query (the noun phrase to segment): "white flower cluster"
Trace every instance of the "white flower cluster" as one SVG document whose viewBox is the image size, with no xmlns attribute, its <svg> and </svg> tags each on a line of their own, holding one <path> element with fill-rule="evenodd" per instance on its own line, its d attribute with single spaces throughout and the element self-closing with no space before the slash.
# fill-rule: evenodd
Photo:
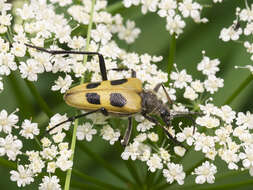
<svg viewBox="0 0 253 190">
<path fill-rule="evenodd" d="M 23 139 L 30 139 L 34 140 L 39 133 L 38 125 L 37 123 L 33 123 L 29 120 L 25 119 L 19 127 L 17 124 L 19 119 L 15 112 L 8 114 L 6 110 L 1 110 L 0 115 L 0 131 L 1 135 L 0 142 L 0 156 L 6 156 L 10 160 L 19 162 L 17 169 L 17 171 L 15 170 L 10 171 L 11 176 L 10 179 L 17 182 L 18 187 L 25 186 L 33 182 L 35 177 L 42 172 L 43 168 L 46 168 L 49 174 L 53 174 L 57 168 L 64 171 L 72 167 L 72 163 L 69 159 L 72 153 L 68 148 L 68 143 L 62 141 L 65 136 L 65 133 L 58 133 L 53 136 L 53 142 L 45 137 L 41 141 L 42 145 L 42 149 L 39 151 L 32 150 L 28 151 L 23 150 Z M 49 186 L 53 184 L 60 189 L 59 180 L 56 176 L 49 177 L 45 175 L 40 186 Z M 29 164 L 22 165 L 20 157 L 24 157 L 24 155 L 27 159 L 25 163 L 29 162 Z M 19 136 L 14 135 L 15 131 L 19 131 Z"/>
<path fill-rule="evenodd" d="M 24 44 L 26 43 L 57 50 L 64 45 L 81 52 L 86 48 L 85 44 L 87 39 L 72 35 L 73 24 L 77 30 L 80 26 L 89 24 L 92 0 L 84 0 L 77 4 L 72 4 L 71 0 L 61 0 L 39 1 L 33 0 L 15 11 L 23 24 L 16 24 L 10 32 L 12 39 L 0 37 L 1 54 L 0 59 L 0 91 L 3 90 L 2 76 L 8 75 L 13 71 L 18 70 L 23 78 L 32 81 L 38 80 L 38 75 L 46 72 L 61 73 L 51 90 L 65 93 L 69 88 L 74 80 L 83 76 L 86 72 L 91 74 L 91 81 L 101 81 L 100 70 L 97 56 L 92 57 L 83 65 L 83 56 L 77 55 L 52 55 L 29 48 Z M 171 126 L 168 131 L 180 142 L 188 146 L 193 146 L 195 151 L 201 151 L 208 161 L 195 169 L 192 175 L 196 175 L 195 183 L 213 183 L 217 171 L 214 161 L 217 155 L 227 163 L 229 169 L 248 169 L 250 174 L 253 175 L 252 143 L 253 115 L 249 112 L 245 113 L 233 111 L 227 104 L 219 108 L 214 105 L 209 97 L 223 87 L 223 79 L 216 77 L 220 63 L 218 59 L 211 59 L 203 54 L 203 58 L 196 68 L 206 76 L 204 81 L 195 79 L 184 69 L 180 71 L 176 68 L 170 75 L 171 82 L 166 89 L 172 101 L 176 100 L 176 91 L 183 91 L 183 97 L 193 105 L 172 104 L 171 115 L 181 112 L 189 111 L 187 106 L 195 105 L 204 114 L 198 116 L 196 120 L 197 127 L 194 132 L 193 126 L 188 126 L 179 131 Z M 0 111 L 0 132 L 4 134 L 0 139 L 0 156 L 6 156 L 10 160 L 16 161 L 20 155 L 28 156 L 28 164 L 22 165 L 20 160 L 16 171 L 11 171 L 11 180 L 16 181 L 19 187 L 32 183 L 37 175 L 44 169 L 49 175 L 43 177 L 38 189 L 60 189 L 59 180 L 55 173 L 57 169 L 65 171 L 71 168 L 73 164 L 70 159 L 72 154 L 68 144 L 63 141 L 65 134 L 62 129 L 68 130 L 71 123 L 66 123 L 54 129 L 52 139 L 44 137 L 38 150 L 22 151 L 23 144 L 19 137 L 11 133 L 14 129 L 19 131 L 20 137 L 26 140 L 34 140 L 39 133 L 38 124 L 34 123 L 27 119 L 22 122 L 21 127 L 17 125 L 18 119 L 15 113 L 8 114 L 4 109 Z M 118 46 L 113 37 L 117 37 L 129 44 L 134 42 L 140 34 L 140 29 L 135 26 L 135 22 L 130 20 L 124 21 L 122 16 L 118 14 L 114 15 L 106 12 L 107 0 L 96 0 L 94 18 L 94 25 L 91 31 L 91 39 L 89 47 L 89 51 L 101 53 L 105 58 L 109 79 L 119 79 L 131 77 L 131 70 L 136 71 L 136 75 L 143 83 L 145 89 L 153 89 L 158 83 L 166 83 L 168 79 L 168 74 L 158 69 L 154 63 L 162 61 L 162 56 L 153 56 L 145 53 L 141 55 L 134 52 L 128 52 Z M 140 116 L 135 116 L 138 134 L 132 138 L 121 155 L 122 159 L 140 160 L 146 163 L 151 172 L 161 170 L 168 183 L 176 182 L 182 186 L 186 177 L 186 173 L 182 164 L 177 163 L 177 158 L 185 156 L 186 150 L 183 146 L 168 147 L 168 138 L 161 138 L 154 124 Z M 141 5 L 143 14 L 149 12 L 156 12 L 162 17 L 167 17 L 167 28 L 171 34 L 180 35 L 185 25 L 183 18 L 191 17 L 195 22 L 207 22 L 206 18 L 201 18 L 202 5 L 192 0 L 123 0 L 125 7 L 133 5 Z M 77 140 L 92 141 L 94 135 L 99 134 L 112 145 L 119 140 L 123 130 L 117 126 L 112 126 L 102 114 L 93 114 L 86 118 L 85 123 L 78 126 L 77 131 Z M 7 13 L 12 6 L 4 0 L 0 1 L 1 14 L 0 19 L 0 33 L 6 33 L 10 28 L 11 15 Z M 222 32 L 221 39 L 236 39 L 241 27 L 233 25 L 234 32 L 228 31 Z M 51 118 L 48 129 L 67 119 L 66 115 L 62 116 L 57 114 Z M 246 10 L 238 11 L 239 18 L 243 21 L 252 20 L 248 6 Z M 55 9 L 66 5 L 66 16 L 71 16 L 73 20 L 68 21 L 63 13 L 56 13 Z M 162 87 L 157 94 L 163 102 L 168 102 Z M 119 72 L 112 69 L 119 66 L 130 69 Z M 96 125 L 103 125 L 97 132 Z M 251 33 L 249 25 L 246 34 Z M 214 2 L 223 2 L 220 0 L 214 0 Z M 181 123 L 177 128 L 181 129 Z M 225 35 L 230 34 L 229 38 Z"/>
<path fill-rule="evenodd" d="M 180 35 L 183 31 L 183 27 L 184 28 L 186 24 L 184 20 L 182 19 L 190 18 L 194 20 L 194 22 L 199 23 L 205 23 L 208 21 L 207 18 L 201 18 L 201 12 L 203 8 L 203 6 L 197 2 L 193 0 L 184 0 L 180 1 L 172 0 L 124 0 L 123 2 L 124 6 L 128 8 L 129 7 L 133 5 L 136 6 L 140 5 L 142 14 L 146 14 L 148 12 L 157 12 L 157 14 L 161 17 L 165 17 L 167 22 L 166 27 L 167 30 L 172 34 Z"/>
<path fill-rule="evenodd" d="M 245 0 L 245 8 L 242 9 L 239 7 L 236 8 L 236 14 L 235 12 L 236 17 L 232 24 L 226 28 L 224 28 L 221 30 L 219 38 L 224 41 L 227 42 L 232 40 L 233 41 L 239 41 L 240 39 L 240 43 L 244 42 L 243 43 L 247 53 L 251 54 L 251 59 L 253 62 L 253 43 L 251 39 L 253 35 L 253 3 L 248 4 L 248 0 Z M 234 68 L 244 68 L 249 69 L 252 74 L 253 72 L 253 66 L 251 65 L 247 65 L 245 66 L 237 66 Z"/>
<path fill-rule="evenodd" d="M 4 109 L 1 113 L 1 117 L 0 121 L 3 125 L 2 126 L 3 131 L 6 130 L 10 133 L 4 138 L 0 138 L 1 156 L 6 154 L 10 160 L 16 160 L 17 155 L 24 155 L 28 157 L 25 163 L 29 162 L 29 164 L 21 165 L 19 160 L 19 163 L 17 169 L 10 172 L 11 176 L 11 180 L 17 182 L 18 187 L 23 187 L 33 182 L 38 174 L 42 173 L 44 167 L 49 175 L 49 176 L 44 176 L 40 185 L 39 189 L 48 189 L 46 188 L 54 186 L 54 189 L 61 189 L 59 184 L 59 180 L 57 176 L 51 176 L 51 175 L 55 173 L 57 168 L 63 171 L 65 171 L 71 168 L 73 164 L 70 158 L 73 152 L 69 149 L 69 145 L 67 142 L 63 142 L 64 136 L 65 138 L 65 133 L 58 132 L 52 136 L 53 141 L 45 137 L 41 139 L 40 150 L 21 151 L 22 145 L 22 141 L 18 139 L 9 132 L 11 132 L 10 127 L 15 127 L 15 125 L 18 121 L 18 117 L 12 113 L 7 117 L 7 113 Z M 25 120 L 22 124 L 20 132 L 20 135 L 28 139 L 28 138 L 33 139 L 39 134 L 39 130 L 36 123 L 32 123 L 28 120 Z M 57 120 L 54 118 L 58 118 L 57 122 L 67 117 L 56 115 L 50 120 Z"/>
</svg>

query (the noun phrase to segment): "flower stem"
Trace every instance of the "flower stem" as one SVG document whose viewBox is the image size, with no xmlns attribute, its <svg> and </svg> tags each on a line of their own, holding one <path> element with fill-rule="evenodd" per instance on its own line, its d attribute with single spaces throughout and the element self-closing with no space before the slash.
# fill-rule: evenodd
<svg viewBox="0 0 253 190">
<path fill-rule="evenodd" d="M 227 105 L 231 103 L 243 90 L 244 89 L 246 88 L 249 83 L 253 80 L 253 74 L 250 74 L 240 85 L 231 95 L 225 102 L 224 104 Z"/>
<path fill-rule="evenodd" d="M 70 158 L 71 161 L 73 162 L 75 148 L 76 142 L 76 133 L 78 122 L 78 120 L 75 120 L 73 132 L 71 146 L 72 154 Z M 64 189 L 67 190 L 69 190 L 70 185 L 70 181 L 71 177 L 72 169 L 69 169 L 67 172 L 66 176 L 65 185 Z"/>
<path fill-rule="evenodd" d="M 86 40 L 86 46 L 85 51 L 88 51 L 89 49 L 90 40 L 91 36 L 91 32 L 93 23 L 93 18 L 94 8 L 96 1 L 97 0 L 92 0 L 92 4 L 91 9 L 90 18 L 88 28 Z M 83 62 L 84 66 L 87 62 L 87 57 L 89 56 L 85 55 L 84 54 Z M 84 82 L 84 74 L 81 79 L 80 85 L 81 84 Z"/>
<path fill-rule="evenodd" d="M 89 47 L 91 31 L 93 22 L 93 16 L 94 8 L 96 1 L 97 0 L 92 0 L 91 10 L 89 23 L 88 28 L 86 42 L 86 51 L 88 51 Z M 71 146 L 72 156 L 70 158 L 71 161 L 73 162 L 75 150 L 76 140 L 76 134 L 78 123 L 78 119 L 76 119 L 74 125 L 73 133 L 72 138 Z M 64 190 L 69 190 L 70 186 L 71 175 L 72 169 L 69 169 L 67 172 L 66 177 Z M 83 64 L 85 65 L 87 61 L 87 55 L 85 55 L 83 59 Z M 82 76 L 80 83 L 81 85 L 84 81 L 84 76 Z"/>
</svg>

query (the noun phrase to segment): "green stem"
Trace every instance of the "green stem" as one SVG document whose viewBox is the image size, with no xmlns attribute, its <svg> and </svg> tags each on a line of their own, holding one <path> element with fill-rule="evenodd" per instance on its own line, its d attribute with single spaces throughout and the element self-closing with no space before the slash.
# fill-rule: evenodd
<svg viewBox="0 0 253 190">
<path fill-rule="evenodd" d="M 89 23 L 88 28 L 86 42 L 86 51 L 90 50 L 89 49 L 90 38 L 91 32 L 93 21 L 93 17 L 94 9 L 96 1 L 97 0 L 92 0 L 91 10 Z M 76 119 L 74 125 L 73 133 L 72 138 L 71 147 L 72 155 L 70 159 L 73 162 L 75 150 L 76 140 L 76 133 L 78 125 L 78 119 Z M 66 177 L 64 190 L 69 190 L 70 184 L 72 168 L 67 171 Z M 85 65 L 87 61 L 87 55 L 85 55 L 83 59 L 83 64 Z M 84 81 L 84 76 L 82 76 L 80 83 L 81 85 Z"/>
<path fill-rule="evenodd" d="M 170 45 L 169 54 L 168 60 L 167 71 L 169 77 L 172 70 L 173 66 L 173 65 L 175 61 L 176 45 L 176 38 L 174 33 L 171 37 L 170 41 Z"/>
<path fill-rule="evenodd" d="M 224 104 L 227 105 L 231 103 L 243 90 L 244 89 L 245 89 L 248 84 L 253 80 L 253 74 L 250 74 L 240 85 L 231 95 L 225 102 Z"/>
<path fill-rule="evenodd" d="M 89 156 L 96 162 L 103 166 L 106 169 L 112 174 L 117 177 L 121 180 L 125 182 L 128 186 L 130 183 L 131 187 L 133 183 L 127 178 L 120 173 L 115 168 L 110 165 L 112 164 L 110 164 L 95 153 L 90 150 L 90 149 L 86 147 L 84 143 L 79 143 L 78 141 L 78 147 L 82 149 L 82 151 L 83 151 Z"/>
<path fill-rule="evenodd" d="M 93 23 L 93 18 L 94 8 L 96 1 L 97 0 L 92 0 L 92 5 L 91 10 L 89 23 L 88 28 L 86 40 L 86 47 L 85 51 L 88 51 L 89 49 L 90 40 L 91 36 L 91 32 Z M 85 55 L 84 54 L 83 63 L 85 66 L 87 62 L 87 57 L 89 56 Z M 84 81 L 84 76 L 82 76 L 80 84 L 82 84 Z"/>
<path fill-rule="evenodd" d="M 120 9 L 124 7 L 123 3 L 120 1 L 115 3 L 111 5 L 110 5 L 106 8 L 106 12 L 108 12 L 112 14 L 116 12 Z"/>
<path fill-rule="evenodd" d="M 53 116 L 53 113 L 46 102 L 45 101 L 41 96 L 37 90 L 34 84 L 31 82 L 27 80 L 25 80 L 25 82 L 30 91 L 38 103 L 39 105 L 49 118 Z"/>
<path fill-rule="evenodd" d="M 76 134 L 78 122 L 78 120 L 75 120 L 73 132 L 71 146 L 72 154 L 70 158 L 71 161 L 73 162 L 75 148 L 76 142 Z M 71 175 L 72 169 L 69 169 L 67 172 L 66 176 L 65 185 L 64 189 L 67 190 L 69 190 L 70 185 Z"/>
<path fill-rule="evenodd" d="M 78 176 L 86 181 L 91 182 L 89 183 L 94 183 L 95 185 L 100 186 L 103 188 L 107 188 L 113 190 L 124 190 L 124 188 L 117 187 L 117 186 L 106 183 L 93 177 L 87 175 L 78 171 L 78 170 L 73 169 L 72 171 L 74 175 L 75 174 L 77 176 Z"/>
</svg>

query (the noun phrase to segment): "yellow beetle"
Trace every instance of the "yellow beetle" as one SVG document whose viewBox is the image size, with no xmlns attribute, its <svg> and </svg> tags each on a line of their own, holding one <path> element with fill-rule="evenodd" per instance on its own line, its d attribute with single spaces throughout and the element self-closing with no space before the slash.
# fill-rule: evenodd
<svg viewBox="0 0 253 190">
<path fill-rule="evenodd" d="M 171 111 L 168 106 L 161 101 L 156 95 L 156 93 L 162 85 L 162 87 L 170 104 L 173 104 L 163 84 L 158 84 L 152 91 L 142 89 L 142 82 L 136 77 L 136 73 L 132 69 L 132 78 L 128 78 L 116 80 L 107 81 L 107 72 L 103 56 L 97 52 L 72 51 L 58 50 L 48 50 L 44 48 L 26 44 L 29 47 L 55 55 L 56 54 L 76 54 L 97 55 L 99 59 L 100 70 L 102 78 L 101 82 L 84 83 L 68 90 L 64 96 L 65 102 L 69 105 L 76 108 L 88 111 L 87 113 L 81 114 L 70 118 L 50 128 L 48 132 L 61 125 L 66 122 L 72 121 L 78 118 L 83 117 L 96 112 L 100 112 L 105 115 L 128 116 L 129 124 L 122 141 L 120 142 L 125 146 L 128 144 L 132 129 L 132 116 L 136 114 L 140 114 L 150 121 L 163 128 L 168 137 L 172 139 L 176 143 L 180 144 L 168 131 L 172 119 L 176 117 L 188 117 L 192 119 L 191 115 L 199 113 L 194 112 L 179 112 Z M 156 115 L 162 118 L 166 125 L 167 126 L 162 126 L 156 118 L 150 115 Z M 122 69 L 113 69 L 117 71 Z"/>
</svg>

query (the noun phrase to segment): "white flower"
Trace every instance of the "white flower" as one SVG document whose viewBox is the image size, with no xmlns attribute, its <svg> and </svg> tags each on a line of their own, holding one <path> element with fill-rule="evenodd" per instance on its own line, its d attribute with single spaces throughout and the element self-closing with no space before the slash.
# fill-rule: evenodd
<svg viewBox="0 0 253 190">
<path fill-rule="evenodd" d="M 206 136 L 204 133 L 200 134 L 196 133 L 195 136 L 196 140 L 195 141 L 195 145 L 194 149 L 197 151 L 201 151 L 200 150 L 204 153 L 208 153 L 210 151 L 214 148 L 215 148 L 215 138 L 212 136 Z"/>
<path fill-rule="evenodd" d="M 186 151 L 186 149 L 180 146 L 175 146 L 174 148 L 174 152 L 178 155 L 182 157 L 183 157 Z"/>
<path fill-rule="evenodd" d="M 50 176 L 44 176 L 42 180 L 42 183 L 39 184 L 39 190 L 61 190 L 61 185 L 60 187 L 59 181 L 60 181 L 57 176 L 53 176 L 49 177 Z"/>
<path fill-rule="evenodd" d="M 195 2 L 192 2 L 192 0 L 183 0 L 183 3 L 179 2 L 179 8 L 178 8 L 181 12 L 184 18 L 185 17 L 189 17 L 189 16 L 193 18 L 194 20 L 199 21 L 200 19 L 200 12 L 202 8 L 202 7 L 199 3 Z"/>
<path fill-rule="evenodd" d="M 224 80 L 213 75 L 208 75 L 208 79 L 204 81 L 204 85 L 206 89 L 206 91 L 210 92 L 212 94 L 218 90 L 218 88 L 220 88 L 224 86 Z"/>
<path fill-rule="evenodd" d="M 85 39 L 83 37 L 79 36 L 77 36 L 79 37 L 75 36 L 68 42 L 68 46 L 73 49 L 80 49 L 84 47 L 85 45 Z"/>
<path fill-rule="evenodd" d="M 126 8 L 129 8 L 132 4 L 136 6 L 139 5 L 140 1 L 141 0 L 123 0 L 123 3 Z"/>
<path fill-rule="evenodd" d="M 182 165 L 172 163 L 168 163 L 167 165 L 168 169 L 163 169 L 163 176 L 166 178 L 167 182 L 171 184 L 172 183 L 176 180 L 179 185 L 183 185 L 184 183 L 185 173 L 184 173 Z"/>
<path fill-rule="evenodd" d="M 129 44 L 134 42 L 135 40 L 139 35 L 141 31 L 139 28 L 135 28 L 135 22 L 133 21 L 127 20 L 126 23 L 126 27 L 123 26 L 123 25 L 120 27 L 118 35 L 119 39 L 124 40 Z"/>
<path fill-rule="evenodd" d="M 48 127 L 47 130 L 51 130 L 49 129 L 60 123 L 67 120 L 68 119 L 66 115 L 66 114 L 62 115 L 58 114 L 55 114 L 54 116 L 50 118 L 50 122 Z M 63 129 L 68 130 L 71 124 L 70 122 L 67 122 L 57 127 L 50 132 L 51 134 L 54 133 L 61 132 L 62 130 Z"/>
<path fill-rule="evenodd" d="M 187 74 L 185 69 L 180 72 L 172 72 L 170 76 L 171 80 L 175 80 L 174 85 L 174 87 L 182 89 L 183 88 L 187 86 L 187 82 L 191 82 L 192 80 L 192 79 L 191 75 L 189 75 Z"/>
<path fill-rule="evenodd" d="M 214 175 L 215 174 L 217 173 L 217 170 L 215 165 L 207 161 L 205 162 L 200 166 L 194 170 L 193 174 L 198 175 L 195 180 L 196 183 L 198 184 L 202 184 L 206 182 L 209 183 L 214 183 L 215 178 Z"/>
<path fill-rule="evenodd" d="M 108 125 L 107 125 L 103 127 L 100 132 L 101 132 L 102 138 L 111 142 L 109 143 L 112 145 L 119 139 L 120 135 L 120 134 L 117 130 L 116 132 Z"/>
<path fill-rule="evenodd" d="M 95 30 L 94 28 L 91 32 L 91 35 L 95 42 L 101 42 L 102 44 L 103 45 L 104 45 L 111 39 L 112 35 L 108 29 L 106 25 L 100 24 L 99 24 Z"/>
<path fill-rule="evenodd" d="M 47 167 L 47 172 L 50 173 L 54 173 L 57 167 L 55 162 L 53 160 L 52 162 L 48 162 Z"/>
<path fill-rule="evenodd" d="M 191 86 L 193 89 L 194 90 L 197 92 L 201 93 L 204 92 L 204 87 L 202 82 L 199 81 L 201 80 L 196 80 L 192 82 L 191 81 Z"/>
<path fill-rule="evenodd" d="M 41 140 L 42 146 L 45 147 L 49 147 L 50 146 L 52 142 L 46 137 L 43 137 Z"/>
<path fill-rule="evenodd" d="M 142 13 L 145 14 L 148 12 L 146 11 L 155 12 L 157 10 L 158 0 L 141 0 L 142 7 L 141 8 Z"/>
<path fill-rule="evenodd" d="M 43 168 L 45 167 L 45 164 L 43 160 L 42 162 L 42 159 L 38 156 L 39 157 L 35 158 L 32 159 L 30 165 L 29 163 L 29 168 L 31 169 L 34 174 L 39 173 L 41 173 Z"/>
<path fill-rule="evenodd" d="M 162 160 L 157 154 L 153 154 L 149 159 L 147 162 L 147 165 L 150 167 L 148 168 L 151 172 L 155 172 L 157 168 L 158 169 L 162 169 L 163 167 Z"/>
<path fill-rule="evenodd" d="M 14 72 L 17 68 L 17 66 L 14 60 L 14 55 L 10 53 L 1 53 L 0 56 L 0 75 L 9 75 L 12 69 Z"/>
<path fill-rule="evenodd" d="M 16 136 L 13 136 L 10 134 L 4 138 L 0 138 L 0 156 L 7 155 L 9 160 L 11 160 L 15 161 L 17 155 L 21 154 L 21 151 L 20 151 L 23 146 L 22 141 L 18 140 Z"/>
<path fill-rule="evenodd" d="M 57 146 L 53 145 L 49 147 L 42 149 L 44 150 L 40 152 L 41 156 L 45 159 L 52 160 L 56 157 L 58 153 Z"/>
<path fill-rule="evenodd" d="M 176 136 L 178 141 L 181 142 L 185 141 L 185 139 L 187 143 L 190 147 L 192 145 L 194 141 L 193 134 L 194 134 L 193 131 L 193 127 L 185 127 L 181 133 L 177 133 Z"/>
<path fill-rule="evenodd" d="M 23 187 L 30 184 L 30 183 L 34 181 L 33 174 L 30 168 L 26 166 L 25 167 L 22 165 L 18 165 L 17 171 L 14 170 L 10 171 L 11 177 L 10 176 L 11 181 L 17 181 L 18 188 L 19 187 Z"/>
<path fill-rule="evenodd" d="M 23 44 L 14 42 L 12 45 L 11 52 L 13 54 L 18 57 L 23 57 L 25 55 L 26 51 L 26 46 Z"/>
<path fill-rule="evenodd" d="M 168 151 L 163 148 L 159 148 L 159 154 L 162 159 L 165 163 L 170 161 L 171 156 Z"/>
<path fill-rule="evenodd" d="M 226 122 L 227 124 L 232 123 L 236 116 L 235 115 L 236 113 L 232 110 L 230 106 L 226 105 L 224 106 L 222 106 L 220 110 L 217 114 L 218 116 L 222 118 L 222 120 Z"/>
<path fill-rule="evenodd" d="M 230 28 L 223 28 L 221 31 L 219 38 L 226 42 L 230 40 L 231 40 L 235 41 L 239 39 L 239 38 L 242 33 L 242 29 L 240 28 L 236 30 L 233 26 L 228 27 Z"/>
<path fill-rule="evenodd" d="M 249 129 L 253 129 L 253 114 L 251 114 L 248 110 L 245 115 L 243 112 L 239 112 L 237 117 L 236 120 L 236 124 L 238 125 L 242 125 Z"/>
<path fill-rule="evenodd" d="M 155 124 L 145 119 L 145 120 L 138 124 L 137 127 L 137 131 L 144 132 L 152 128 L 153 128 L 153 127 Z"/>
<path fill-rule="evenodd" d="M 38 62 L 36 60 L 32 59 L 28 59 L 27 62 L 28 63 L 20 62 L 19 68 L 21 75 L 22 78 L 26 78 L 31 81 L 37 81 L 37 74 L 39 73 Z"/>
<path fill-rule="evenodd" d="M 210 60 L 210 58 L 206 56 L 203 56 L 203 58 L 199 64 L 198 64 L 197 68 L 200 72 L 201 70 L 203 74 L 208 75 L 215 75 L 219 70 L 218 66 L 220 63 L 221 62 L 217 59 Z"/>
<path fill-rule="evenodd" d="M 12 170 L 11 172 L 10 170 L 11 177 L 11 181 L 17 181 L 18 188 L 19 187 L 23 187 L 30 184 L 30 183 L 34 181 L 33 176 L 33 174 L 30 168 L 22 166 L 23 165 L 18 165 L 18 171 Z"/>
<path fill-rule="evenodd" d="M 38 135 L 39 133 L 38 124 L 36 123 L 31 123 L 31 121 L 26 119 L 25 119 L 21 126 L 22 129 L 19 134 L 23 136 L 28 139 L 31 138 L 29 139 L 33 139 L 34 137 L 34 135 Z"/>
<path fill-rule="evenodd" d="M 161 1 L 158 6 L 159 8 L 158 15 L 161 17 L 171 16 L 175 15 L 175 10 L 177 7 L 177 2 L 174 0 L 161 0 Z"/>
<path fill-rule="evenodd" d="M 38 64 L 37 64 L 39 72 L 39 73 L 43 73 L 46 69 L 47 72 L 51 72 L 52 71 L 52 67 L 53 67 L 51 62 L 50 61 L 51 57 L 50 54 L 43 52 L 34 52 L 33 55 Z"/>
<path fill-rule="evenodd" d="M 240 15 L 239 13 L 240 20 L 244 21 L 248 21 L 249 22 L 253 20 L 253 6 L 251 3 L 251 8 L 247 7 L 247 8 L 241 10 Z"/>
<path fill-rule="evenodd" d="M 188 85 L 185 89 L 185 91 L 183 95 L 185 99 L 186 98 L 189 99 L 193 101 L 194 100 L 198 97 L 198 94 L 190 87 Z"/>
<path fill-rule="evenodd" d="M 28 4 L 24 4 L 22 8 L 21 10 L 21 8 L 17 8 L 17 9 L 16 11 L 19 16 L 24 20 L 34 18 L 35 14 L 34 16 L 34 11 L 33 11 L 34 9 L 30 6 Z"/>
<path fill-rule="evenodd" d="M 228 149 L 220 149 L 218 153 L 219 153 L 219 155 L 223 161 L 224 160 L 228 165 L 228 169 L 233 170 L 237 170 L 238 168 L 237 164 L 236 166 L 237 161 L 238 163 L 240 159 L 238 155 L 234 150 Z"/>
<path fill-rule="evenodd" d="M 245 147 L 244 149 L 245 153 L 242 153 L 242 151 L 239 155 L 239 156 L 242 161 L 243 166 L 246 168 L 252 168 L 253 166 L 253 146 L 252 144 L 250 145 Z"/>
<path fill-rule="evenodd" d="M 124 160 L 128 160 L 130 156 L 132 160 L 136 160 L 137 158 L 140 154 L 139 147 L 140 143 L 136 141 L 133 142 L 135 143 L 132 143 L 127 146 L 126 147 L 124 151 L 121 155 L 122 159 Z"/>
<path fill-rule="evenodd" d="M 55 82 L 55 83 L 54 87 L 53 85 L 51 89 L 54 91 L 60 90 L 61 93 L 65 93 L 69 88 L 71 85 L 73 80 L 72 79 L 70 75 L 65 75 L 67 76 L 63 79 L 60 75 L 58 78 Z"/>
<path fill-rule="evenodd" d="M 18 116 L 14 114 L 16 112 L 11 113 L 8 117 L 8 115 L 7 111 L 3 109 L 0 113 L 0 132 L 2 131 L 8 134 L 12 132 L 12 127 L 18 128 L 18 126 L 16 126 L 16 124 L 18 121 Z"/>
<path fill-rule="evenodd" d="M 53 139 L 55 143 L 59 143 L 64 141 L 63 140 L 66 135 L 66 134 L 62 132 L 58 132 L 57 134 L 53 135 Z"/>
<path fill-rule="evenodd" d="M 77 138 L 78 140 L 82 140 L 84 139 L 88 141 L 91 141 L 92 139 L 92 135 L 95 135 L 97 132 L 97 130 L 92 128 L 92 125 L 88 122 L 87 122 L 83 125 L 79 125 L 77 128 L 77 134 L 76 132 Z"/>
<path fill-rule="evenodd" d="M 67 159 L 69 158 L 64 155 L 61 155 L 61 156 L 57 158 L 56 165 L 56 166 L 62 170 L 63 171 L 65 171 L 72 168 L 73 164 L 74 163 L 70 160 Z"/>
<path fill-rule="evenodd" d="M 169 16 L 167 16 L 167 21 L 166 28 L 170 33 L 171 35 L 175 33 L 177 35 L 181 34 L 184 31 L 182 30 L 185 26 L 185 22 L 181 19 L 180 15 L 176 15 L 175 17 Z"/>
<path fill-rule="evenodd" d="M 152 132 L 148 134 L 148 138 L 153 142 L 157 142 L 159 139 L 159 138 L 158 134 L 157 134 L 153 132 Z"/>
<path fill-rule="evenodd" d="M 220 124 L 220 123 L 219 119 L 216 118 L 208 115 L 204 115 L 206 116 L 199 117 L 196 119 L 196 123 L 201 126 L 203 126 L 209 128 L 214 128 L 219 126 Z"/>
</svg>

